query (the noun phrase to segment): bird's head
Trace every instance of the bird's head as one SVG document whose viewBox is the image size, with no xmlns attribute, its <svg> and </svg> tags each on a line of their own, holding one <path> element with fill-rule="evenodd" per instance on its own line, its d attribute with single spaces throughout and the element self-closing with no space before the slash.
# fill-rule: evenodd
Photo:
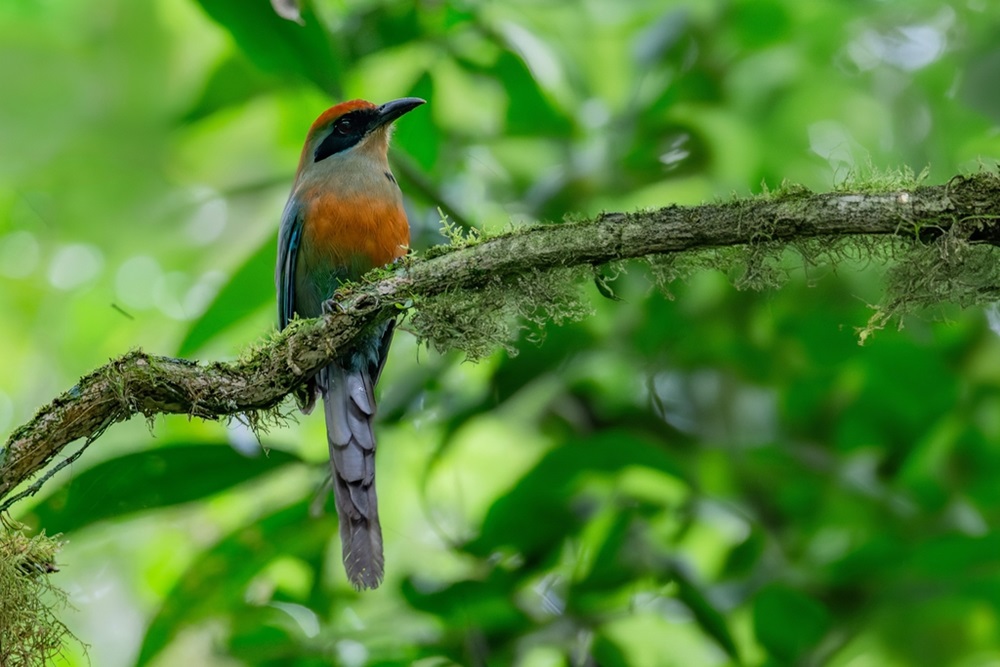
<svg viewBox="0 0 1000 667">
<path fill-rule="evenodd" d="M 409 97 L 391 101 L 379 106 L 364 100 L 351 100 L 336 105 L 323 112 L 312 125 L 308 134 L 299 165 L 300 172 L 313 164 L 351 153 L 370 152 L 382 158 L 386 156 L 390 131 L 394 120 L 424 103 L 424 99 Z"/>
</svg>

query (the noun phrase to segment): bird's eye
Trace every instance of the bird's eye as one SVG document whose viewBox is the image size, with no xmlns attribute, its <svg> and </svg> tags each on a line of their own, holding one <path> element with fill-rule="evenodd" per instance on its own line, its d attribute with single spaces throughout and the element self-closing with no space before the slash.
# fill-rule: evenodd
<svg viewBox="0 0 1000 667">
<path fill-rule="evenodd" d="M 349 134 L 353 129 L 353 123 L 350 118 L 341 118 L 335 125 L 335 130 L 338 134 L 345 135 Z"/>
</svg>

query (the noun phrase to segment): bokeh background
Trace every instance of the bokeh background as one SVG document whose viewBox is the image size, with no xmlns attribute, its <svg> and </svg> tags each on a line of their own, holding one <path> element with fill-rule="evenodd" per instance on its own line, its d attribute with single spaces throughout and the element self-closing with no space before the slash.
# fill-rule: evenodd
<svg viewBox="0 0 1000 667">
<path fill-rule="evenodd" d="M 988 310 L 942 308 L 894 323 L 859 347 L 857 333 L 881 297 L 885 263 L 860 258 L 830 268 L 788 257 L 788 284 L 763 294 L 736 290 L 739 271 L 698 271 L 659 290 L 642 262 L 611 272 L 619 303 L 582 284 L 592 316 L 574 324 L 516 329 L 512 346 L 476 364 L 420 347 L 406 331 L 398 334 L 382 382 L 378 472 L 388 575 L 381 590 L 357 594 L 343 576 L 335 515 L 310 515 L 326 464 L 322 417 L 296 417 L 257 438 L 244 426 L 170 417 L 115 426 L 14 516 L 68 538 L 56 579 L 74 604 L 63 615 L 97 665 L 425 665 L 684 665 L 982 666 L 1000 664 L 1000 347 Z M 0 430 L 7 433 L 85 372 L 133 348 L 206 360 L 232 359 L 274 329 L 273 263 L 277 224 L 307 127 L 324 108 L 344 98 L 424 97 L 431 102 L 399 122 L 393 167 L 407 195 L 415 249 L 440 242 L 440 210 L 458 224 L 493 229 L 621 210 L 741 196 L 789 181 L 822 191 L 849 179 L 907 167 L 934 184 L 993 164 L 1000 151 L 1000 5 L 992 1 L 602 0 L 404 1 L 314 0 L 303 7 L 303 26 L 277 17 L 268 0 L 19 0 L 0 4 Z M 65 664 L 88 664 L 72 645 Z"/>
</svg>

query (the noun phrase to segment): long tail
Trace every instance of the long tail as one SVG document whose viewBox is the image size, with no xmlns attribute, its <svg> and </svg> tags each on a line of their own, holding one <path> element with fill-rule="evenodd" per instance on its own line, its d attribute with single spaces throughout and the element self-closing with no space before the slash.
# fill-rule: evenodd
<svg viewBox="0 0 1000 667">
<path fill-rule="evenodd" d="M 375 441 L 372 424 L 375 412 L 374 384 L 367 368 L 355 371 L 346 369 L 335 363 L 322 370 L 319 376 L 320 389 L 323 395 L 335 502 L 339 518 L 344 564 L 349 579 L 356 589 L 377 588 L 383 579 L 384 568 L 383 547 L 375 484 Z"/>
</svg>

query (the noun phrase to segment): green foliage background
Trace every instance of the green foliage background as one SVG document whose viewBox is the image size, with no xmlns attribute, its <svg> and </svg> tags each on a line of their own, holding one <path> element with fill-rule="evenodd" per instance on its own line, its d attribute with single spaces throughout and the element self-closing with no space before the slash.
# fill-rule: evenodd
<svg viewBox="0 0 1000 667">
<path fill-rule="evenodd" d="M 1000 663 L 1000 344 L 988 313 L 944 308 L 880 332 L 862 348 L 855 335 L 881 294 L 882 265 L 865 262 L 816 268 L 790 256 L 788 285 L 774 293 L 741 293 L 719 272 L 701 271 L 661 293 L 637 263 L 613 281 L 618 303 L 583 285 L 595 316 L 573 325 L 523 329 L 513 348 L 475 364 L 418 348 L 409 333 L 398 334 L 382 383 L 379 474 L 388 578 L 379 591 L 355 594 L 341 572 L 334 516 L 310 513 L 327 461 L 320 417 L 309 417 L 262 435 L 266 458 L 246 427 L 170 418 L 115 427 L 16 515 L 69 539 L 56 580 L 76 606 L 64 620 L 86 642 L 94 665 L 719 665 L 985 665 Z M 318 113 L 340 98 L 422 96 L 431 102 L 399 123 L 395 161 L 419 250 L 439 241 L 439 206 L 459 221 L 489 228 L 745 194 L 788 179 L 818 190 L 872 170 L 928 167 L 931 183 L 979 168 L 1000 153 L 1000 7 L 991 2 L 731 0 L 430 1 L 315 0 L 303 9 L 304 26 L 277 18 L 267 0 L 20 0 L 0 4 L 0 426 L 6 433 L 86 371 L 134 347 L 204 359 L 231 359 L 274 327 L 272 270 L 276 227 L 306 129 Z M 70 646 L 67 664 L 87 664 Z"/>
</svg>

